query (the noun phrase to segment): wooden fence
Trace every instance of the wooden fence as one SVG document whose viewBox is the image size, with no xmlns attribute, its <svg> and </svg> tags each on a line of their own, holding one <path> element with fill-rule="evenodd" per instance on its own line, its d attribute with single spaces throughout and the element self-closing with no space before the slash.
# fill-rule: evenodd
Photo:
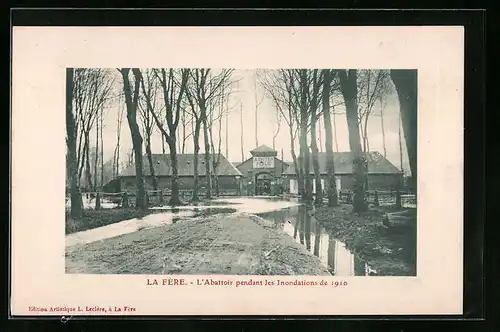
<svg viewBox="0 0 500 332">
<path fill-rule="evenodd" d="M 368 203 L 376 206 L 387 205 L 392 205 L 396 204 L 399 195 L 400 200 L 402 205 L 416 206 L 416 195 L 409 192 L 385 191 L 370 190 L 366 192 L 366 199 Z M 339 201 L 343 203 L 352 204 L 353 198 L 354 193 L 349 190 L 340 190 Z"/>
<path fill-rule="evenodd" d="M 133 206 L 135 203 L 135 191 L 124 191 L 116 193 L 102 192 L 83 192 L 82 194 L 86 207 L 91 207 L 97 210 L 105 208 L 127 208 Z M 146 190 L 146 196 L 148 205 L 161 205 L 167 203 L 168 199 L 171 195 L 171 189 L 164 189 L 162 190 Z M 190 200 L 193 194 L 193 189 L 181 189 L 179 192 L 179 198 L 183 201 Z M 238 196 L 238 190 L 221 190 L 219 193 L 219 197 L 230 196 Z M 203 197 L 207 194 L 205 188 L 199 188 L 198 193 L 199 197 Z M 212 195 L 215 196 L 215 191 L 212 191 Z"/>
</svg>

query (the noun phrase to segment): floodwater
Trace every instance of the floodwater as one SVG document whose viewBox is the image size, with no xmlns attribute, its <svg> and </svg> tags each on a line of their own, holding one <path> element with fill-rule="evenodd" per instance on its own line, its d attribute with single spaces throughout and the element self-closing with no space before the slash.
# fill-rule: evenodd
<svg viewBox="0 0 500 332">
<path fill-rule="evenodd" d="M 215 200 L 211 205 L 207 205 L 171 207 L 166 206 L 160 207 L 155 207 L 151 209 L 164 211 L 148 215 L 142 218 L 136 218 L 84 231 L 66 235 L 66 246 L 70 246 L 98 241 L 138 231 L 142 229 L 166 225 L 180 221 L 188 221 L 193 218 L 225 213 L 250 213 L 280 225 L 283 232 L 305 247 L 310 253 L 318 257 L 321 262 L 335 276 L 351 276 L 366 275 L 372 272 L 366 263 L 361 260 L 346 248 L 345 244 L 330 236 L 321 225 L 311 214 L 311 210 L 307 208 L 295 199 L 284 200 L 280 198 L 262 197 L 232 197 Z"/>
<path fill-rule="evenodd" d="M 312 254 L 318 257 L 323 265 L 334 275 L 339 276 L 362 276 L 377 272 L 370 269 L 370 267 L 355 254 L 346 248 L 345 244 L 329 235 L 322 226 L 311 214 L 311 210 L 302 205 L 295 206 L 275 211 L 256 214 L 261 217 L 281 225 L 284 232 L 306 248 Z"/>
</svg>

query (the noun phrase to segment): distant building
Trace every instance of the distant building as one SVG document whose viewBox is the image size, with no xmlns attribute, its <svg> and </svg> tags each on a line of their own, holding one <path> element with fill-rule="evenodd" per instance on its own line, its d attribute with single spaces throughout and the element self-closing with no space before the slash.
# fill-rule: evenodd
<svg viewBox="0 0 500 332">
<path fill-rule="evenodd" d="M 395 190 L 400 183 L 402 175 L 401 171 L 388 160 L 382 156 L 379 152 L 368 152 L 366 156 L 368 164 L 368 189 L 387 190 Z M 354 184 L 354 180 L 352 168 L 353 167 L 352 152 L 333 152 L 336 181 L 337 190 L 346 189 L 352 189 Z M 297 178 L 294 166 L 290 165 L 282 175 L 288 179 L 288 183 L 289 191 L 296 194 L 298 190 Z M 325 188 L 325 184 L 327 179 L 326 156 L 325 151 L 318 154 L 318 159 L 321 178 L 322 188 Z M 310 174 L 315 175 L 311 158 L 310 169 Z M 313 192 L 315 192 L 315 183 L 313 178 L 312 182 L 313 186 Z"/>
<path fill-rule="evenodd" d="M 238 192 L 242 174 L 227 160 L 225 156 L 220 155 L 220 160 L 217 169 L 218 181 L 220 190 L 236 193 Z M 172 172 L 170 154 L 152 154 L 155 176 L 157 180 L 159 189 L 170 189 Z M 194 165 L 193 167 L 194 154 L 177 154 L 179 185 L 179 190 L 188 190 L 193 189 L 194 185 Z M 132 164 L 122 171 L 118 177 L 105 185 L 104 191 L 108 192 L 135 191 L 136 183 L 136 177 L 135 164 Z M 206 188 L 205 169 L 205 154 L 198 154 L 198 165 L 199 187 L 201 189 Z M 148 190 L 153 190 L 153 184 L 148 157 L 144 155 L 143 160 L 143 172 L 145 181 L 145 185 Z"/>
<path fill-rule="evenodd" d="M 236 168 L 242 173 L 244 194 L 249 195 L 271 195 L 281 193 L 284 187 L 282 176 L 282 174 L 290 165 L 277 157 L 277 151 L 265 145 L 261 145 L 255 149 L 250 151 L 252 157 L 236 165 Z"/>
</svg>

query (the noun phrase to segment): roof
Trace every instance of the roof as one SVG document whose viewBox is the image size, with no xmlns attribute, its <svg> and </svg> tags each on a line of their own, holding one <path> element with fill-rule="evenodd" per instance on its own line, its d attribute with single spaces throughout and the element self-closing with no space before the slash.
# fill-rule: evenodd
<svg viewBox="0 0 500 332">
<path fill-rule="evenodd" d="M 273 152 L 271 153 L 277 152 L 277 151 L 265 145 L 260 145 L 260 146 L 250 151 L 251 153 L 255 153 L 255 152 L 259 153 L 268 152 Z"/>
<path fill-rule="evenodd" d="M 154 166 L 155 174 L 157 176 L 171 176 L 172 172 L 171 169 L 171 160 L 169 154 L 152 154 L 152 158 Z M 177 154 L 178 172 L 178 176 L 194 176 L 194 169 L 193 164 L 194 154 Z M 238 176 L 242 176 L 241 172 L 221 154 L 219 164 L 217 168 L 217 175 Z M 204 176 L 205 174 L 204 154 L 199 154 L 198 157 L 199 162 L 198 165 L 198 172 L 199 176 Z M 134 163 L 121 172 L 120 176 L 135 176 L 135 166 Z M 143 156 L 143 171 L 145 176 L 151 176 L 149 162 L 147 156 Z"/>
<path fill-rule="evenodd" d="M 382 156 L 379 152 L 367 152 L 368 169 L 368 173 L 375 174 L 398 174 L 402 172 L 388 160 Z M 334 160 L 335 174 L 352 174 L 352 152 L 333 152 Z M 318 155 L 318 160 L 321 174 L 327 174 L 326 163 L 326 152 L 320 152 Z M 293 175 L 296 173 L 293 164 L 282 174 L 287 175 Z M 311 160 L 311 173 L 312 175 L 314 172 L 313 165 Z"/>
<path fill-rule="evenodd" d="M 237 168 L 237 167 L 243 163 L 244 162 L 231 162 L 232 165 Z"/>
</svg>

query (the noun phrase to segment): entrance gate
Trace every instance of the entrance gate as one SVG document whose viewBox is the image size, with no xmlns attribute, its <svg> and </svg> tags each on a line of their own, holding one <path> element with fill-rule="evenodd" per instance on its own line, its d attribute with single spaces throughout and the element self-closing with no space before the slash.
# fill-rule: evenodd
<svg viewBox="0 0 500 332">
<path fill-rule="evenodd" d="M 256 175 L 255 180 L 255 194 L 258 195 L 271 195 L 271 183 L 273 178 L 271 174 L 267 173 L 261 173 Z"/>
</svg>

